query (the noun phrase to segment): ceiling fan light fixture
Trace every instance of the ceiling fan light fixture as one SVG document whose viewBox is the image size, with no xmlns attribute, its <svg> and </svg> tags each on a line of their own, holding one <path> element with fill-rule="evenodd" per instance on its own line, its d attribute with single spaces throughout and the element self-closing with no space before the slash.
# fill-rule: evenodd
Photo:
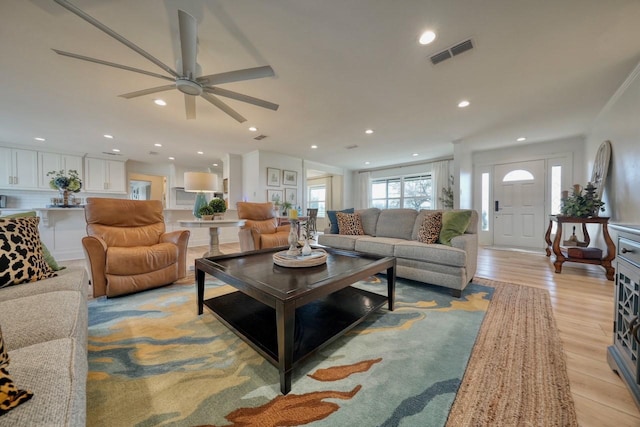
<svg viewBox="0 0 640 427">
<path fill-rule="evenodd" d="M 201 85 L 191 80 L 182 78 L 178 78 L 176 81 L 176 85 L 177 89 L 183 93 L 188 95 L 197 96 L 201 95 L 203 90 Z"/>
</svg>

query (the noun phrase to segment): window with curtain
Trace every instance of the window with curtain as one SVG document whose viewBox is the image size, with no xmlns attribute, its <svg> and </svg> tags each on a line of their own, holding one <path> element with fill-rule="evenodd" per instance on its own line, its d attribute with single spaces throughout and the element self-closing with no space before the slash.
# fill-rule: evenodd
<svg viewBox="0 0 640 427">
<path fill-rule="evenodd" d="M 307 187 L 308 195 L 307 196 L 308 204 L 307 202 L 308 208 L 318 208 L 318 217 L 325 217 L 326 207 L 326 185 L 312 185 Z"/>
<path fill-rule="evenodd" d="M 372 200 L 372 207 L 383 209 L 411 208 L 416 210 L 423 209 L 431 209 L 433 196 L 431 175 L 426 174 L 397 177 L 372 180 L 371 188 Z"/>
</svg>

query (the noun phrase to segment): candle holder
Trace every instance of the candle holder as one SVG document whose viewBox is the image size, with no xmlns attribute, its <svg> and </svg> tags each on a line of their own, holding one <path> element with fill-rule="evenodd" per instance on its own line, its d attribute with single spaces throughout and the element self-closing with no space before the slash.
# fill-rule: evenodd
<svg viewBox="0 0 640 427">
<path fill-rule="evenodd" d="M 297 233 L 298 219 L 290 219 L 290 232 L 288 237 L 289 249 L 287 252 L 287 255 L 297 256 L 301 253 L 297 247 L 298 237 Z"/>
</svg>

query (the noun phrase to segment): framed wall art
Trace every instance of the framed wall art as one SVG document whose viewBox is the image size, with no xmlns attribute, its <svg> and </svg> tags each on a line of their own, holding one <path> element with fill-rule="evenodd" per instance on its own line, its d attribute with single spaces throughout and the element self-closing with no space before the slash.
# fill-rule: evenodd
<svg viewBox="0 0 640 427">
<path fill-rule="evenodd" d="M 225 193 L 225 194 L 229 192 L 228 187 L 228 178 L 224 178 L 223 181 L 223 193 Z"/>
<path fill-rule="evenodd" d="M 267 185 L 270 186 L 280 186 L 280 169 L 267 167 Z"/>
<path fill-rule="evenodd" d="M 267 190 L 267 201 L 270 202 L 274 203 L 274 205 L 278 205 L 282 203 L 284 195 L 283 194 L 283 190 Z"/>
<path fill-rule="evenodd" d="M 283 173 L 283 184 L 286 185 L 290 185 L 297 186 L 297 172 L 295 171 L 284 170 Z"/>
<path fill-rule="evenodd" d="M 297 196 L 297 188 L 285 188 L 285 200 L 290 203 L 294 208 L 298 205 Z"/>
</svg>

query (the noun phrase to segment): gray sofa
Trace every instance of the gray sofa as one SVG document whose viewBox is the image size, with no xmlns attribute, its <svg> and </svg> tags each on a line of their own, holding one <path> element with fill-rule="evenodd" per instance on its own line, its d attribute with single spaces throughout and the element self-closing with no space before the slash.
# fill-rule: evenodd
<svg viewBox="0 0 640 427">
<path fill-rule="evenodd" d="M 426 214 L 435 211 L 430 210 L 398 209 L 382 210 L 375 208 L 354 211 L 360 215 L 365 235 L 349 235 L 331 234 L 330 228 L 325 229 L 324 234 L 319 235 L 318 241 L 320 245 L 384 256 L 395 256 L 397 260 L 396 276 L 450 288 L 454 296 L 459 297 L 476 272 L 478 245 L 478 213 L 472 209 L 470 224 L 463 235 L 454 237 L 451 241 L 452 245 L 422 243 L 418 241 L 418 232 Z"/>
<path fill-rule="evenodd" d="M 8 371 L 19 389 L 27 389 L 34 393 L 32 398 L 0 417 L 0 426 L 84 426 L 86 422 L 86 398 L 88 311 L 87 307 L 88 275 L 85 269 L 78 267 L 57 271 L 58 276 L 43 280 L 11 286 L 0 289 L 0 323 L 5 344 L 10 360 Z"/>
</svg>

